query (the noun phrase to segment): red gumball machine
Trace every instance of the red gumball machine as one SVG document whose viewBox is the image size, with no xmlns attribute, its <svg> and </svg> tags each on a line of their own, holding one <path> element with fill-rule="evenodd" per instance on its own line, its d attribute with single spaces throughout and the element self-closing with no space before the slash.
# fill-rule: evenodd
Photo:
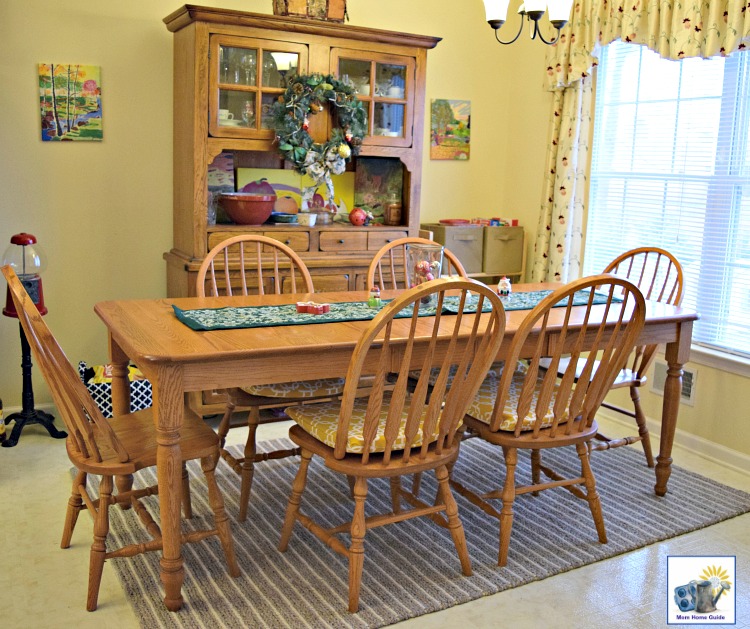
<svg viewBox="0 0 750 629">
<path fill-rule="evenodd" d="M 13 268 L 41 315 L 45 315 L 48 311 L 45 305 L 40 274 L 46 267 L 46 258 L 36 239 L 32 234 L 20 233 L 11 238 L 11 245 L 4 254 L 2 264 Z M 25 425 L 37 423 L 45 427 L 53 438 L 64 438 L 68 435 L 54 426 L 54 417 L 48 413 L 35 409 L 31 373 L 32 364 L 30 348 L 22 326 L 19 325 L 21 338 L 23 386 L 22 393 L 22 412 L 13 413 L 5 418 L 5 424 L 16 421 L 9 437 L 2 444 L 3 448 L 15 446 Z M 19 318 L 8 288 L 3 315 L 13 318 Z"/>
</svg>

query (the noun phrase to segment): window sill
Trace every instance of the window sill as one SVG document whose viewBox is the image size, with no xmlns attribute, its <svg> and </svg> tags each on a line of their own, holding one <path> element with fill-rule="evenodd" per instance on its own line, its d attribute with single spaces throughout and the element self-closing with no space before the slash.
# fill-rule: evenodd
<svg viewBox="0 0 750 629">
<path fill-rule="evenodd" d="M 691 349 L 690 362 L 696 364 L 703 365 L 720 370 L 750 378 L 750 359 L 696 345 L 692 345 Z"/>
</svg>

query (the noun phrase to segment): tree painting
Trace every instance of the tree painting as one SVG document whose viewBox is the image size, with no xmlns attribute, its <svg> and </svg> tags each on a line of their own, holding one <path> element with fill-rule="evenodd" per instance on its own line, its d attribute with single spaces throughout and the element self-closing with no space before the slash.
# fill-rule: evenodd
<svg viewBox="0 0 750 629">
<path fill-rule="evenodd" d="M 468 160 L 470 153 L 470 139 L 471 105 L 470 101 L 458 100 L 435 99 L 431 100 L 431 127 L 430 158 L 436 160 Z"/>
<path fill-rule="evenodd" d="M 43 141 L 101 141 L 103 137 L 101 95 L 100 67 L 74 64 L 50 64 L 38 64 L 40 99 L 41 132 Z"/>
</svg>

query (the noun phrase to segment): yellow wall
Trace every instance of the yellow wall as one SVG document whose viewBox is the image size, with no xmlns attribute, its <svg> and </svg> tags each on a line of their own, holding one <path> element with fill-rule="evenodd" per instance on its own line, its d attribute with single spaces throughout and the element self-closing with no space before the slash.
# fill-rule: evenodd
<svg viewBox="0 0 750 629">
<path fill-rule="evenodd" d="M 0 252 L 4 251 L 12 235 L 25 230 L 36 235 L 49 256 L 49 268 L 43 277 L 46 302 L 50 311 L 46 319 L 73 361 L 101 362 L 107 358 L 105 330 L 92 311 L 95 302 L 115 298 L 157 297 L 165 295 L 165 266 L 161 255 L 171 247 L 172 167 L 172 38 L 161 19 L 182 5 L 179 1 L 130 0 L 123 2 L 80 0 L 5 0 L 0 4 L 1 150 L 0 187 Z M 444 39 L 429 56 L 427 98 L 471 99 L 473 107 L 472 157 L 467 163 L 425 161 L 423 200 L 425 221 L 450 216 L 513 214 L 533 228 L 540 193 L 538 175 L 543 157 L 546 106 L 537 104 L 533 117 L 524 118 L 512 95 L 522 89 L 532 103 L 543 102 L 543 47 L 528 45 L 536 61 L 524 72 L 520 47 L 500 48 L 485 22 L 481 3 L 469 3 L 456 14 L 456 3 L 448 1 L 351 0 L 348 7 L 352 24 L 439 36 Z M 104 141 L 100 143 L 43 143 L 40 139 L 36 69 L 39 62 L 81 63 L 102 66 Z M 8 408 L 20 404 L 21 381 L 18 328 L 10 318 L 0 320 L 0 396 Z M 271 14 L 271 0 L 203 0 L 201 4 Z M 50 400 L 35 372 L 35 390 L 40 403 Z"/>
<path fill-rule="evenodd" d="M 24 230 L 35 234 L 48 253 L 49 267 L 43 278 L 48 314 L 46 319 L 74 364 L 83 359 L 92 364 L 107 360 L 105 329 L 93 313 L 93 304 L 104 299 L 165 296 L 165 266 L 161 255 L 171 247 L 172 81 L 172 38 L 161 19 L 182 5 L 178 1 L 142 0 L 111 2 L 104 0 L 4 0 L 0 5 L 0 144 L 0 252 L 4 251 L 12 235 Z M 427 98 L 463 99 L 472 101 L 472 155 L 468 162 L 424 161 L 422 220 L 431 222 L 443 217 L 514 216 L 527 228 L 532 248 L 540 202 L 550 98 L 543 90 L 545 46 L 523 37 L 513 46 L 499 46 L 485 22 L 482 3 L 447 0 L 348 0 L 351 24 L 443 37 L 443 41 L 428 56 Z M 79 63 L 102 66 L 104 141 L 100 143 L 41 143 L 37 105 L 36 67 L 39 62 Z M 0 320 L 0 395 L 7 409 L 21 405 L 20 353 L 17 324 L 6 318 Z M 199 4 L 271 14 L 271 0 L 202 0 Z M 716 398 L 717 419 L 749 404 L 750 390 L 745 379 L 730 390 L 740 391 L 746 403 L 723 408 L 729 395 Z M 38 403 L 49 403 L 49 394 L 35 371 L 35 390 Z M 747 440 L 738 445 L 726 444 L 750 453 Z M 689 425 L 702 432 L 700 420 Z"/>
</svg>

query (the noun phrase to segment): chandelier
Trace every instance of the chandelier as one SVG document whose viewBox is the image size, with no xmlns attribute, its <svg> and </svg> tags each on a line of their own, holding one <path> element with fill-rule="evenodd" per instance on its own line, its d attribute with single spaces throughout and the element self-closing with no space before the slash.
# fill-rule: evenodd
<svg viewBox="0 0 750 629">
<path fill-rule="evenodd" d="M 542 0 L 527 0 L 519 6 L 518 12 L 522 18 L 516 36 L 508 41 L 504 41 L 499 38 L 499 30 L 505 22 L 508 10 L 509 0 L 484 0 L 487 21 L 494 30 L 497 41 L 502 44 L 511 44 L 517 40 L 523 29 L 524 17 L 530 22 L 530 38 L 535 39 L 538 35 L 541 41 L 549 45 L 556 43 L 559 38 L 561 29 L 569 20 L 573 0 L 550 0 L 546 2 Z M 539 26 L 539 22 L 545 12 L 545 8 L 549 10 L 549 21 L 557 31 L 555 38 L 549 41 L 544 38 Z"/>
</svg>

